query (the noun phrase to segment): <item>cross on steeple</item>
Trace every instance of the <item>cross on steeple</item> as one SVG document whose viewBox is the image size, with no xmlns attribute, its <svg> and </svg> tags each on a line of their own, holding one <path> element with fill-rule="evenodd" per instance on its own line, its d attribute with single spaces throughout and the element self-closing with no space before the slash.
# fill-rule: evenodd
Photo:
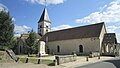
<svg viewBox="0 0 120 68">
<path fill-rule="evenodd" d="M 46 0 L 44 2 L 45 9 L 47 4 Z"/>
<path fill-rule="evenodd" d="M 38 22 L 38 34 L 42 36 L 46 34 L 48 32 L 50 32 L 51 27 L 51 23 L 49 17 L 46 6 L 47 6 L 47 0 L 44 0 L 44 9 L 42 14 Z"/>
</svg>

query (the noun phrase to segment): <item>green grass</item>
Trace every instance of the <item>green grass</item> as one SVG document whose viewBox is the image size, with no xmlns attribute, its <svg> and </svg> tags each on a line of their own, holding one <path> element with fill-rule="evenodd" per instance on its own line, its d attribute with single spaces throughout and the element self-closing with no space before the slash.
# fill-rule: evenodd
<svg viewBox="0 0 120 68">
<path fill-rule="evenodd" d="M 56 64 L 52 61 L 54 60 L 42 60 L 42 64 L 45 64 L 49 66 L 54 66 Z"/>
<path fill-rule="evenodd" d="M 32 57 L 36 57 L 37 54 L 31 54 L 28 56 Z"/>
<path fill-rule="evenodd" d="M 1 61 L 3 59 L 1 58 L 0 58 Z"/>
<path fill-rule="evenodd" d="M 32 63 L 37 63 L 38 60 L 36 59 L 29 59 L 29 62 Z"/>
<path fill-rule="evenodd" d="M 45 64 L 51 66 L 55 65 L 54 64 L 53 60 L 41 60 L 40 64 Z M 28 59 L 28 63 L 38 63 L 38 59 Z M 20 58 L 20 61 L 23 63 L 25 63 L 27 58 Z"/>
<path fill-rule="evenodd" d="M 19 57 L 27 57 L 29 55 L 25 54 L 22 54 L 18 55 L 15 56 Z"/>
<path fill-rule="evenodd" d="M 28 55 L 26 54 L 21 54 L 19 55 L 16 56 L 20 58 L 23 57 L 28 57 Z M 38 57 L 37 54 L 30 54 L 29 57 Z M 41 56 L 42 57 L 46 57 L 55 56 L 50 54 L 49 55 Z"/>
<path fill-rule="evenodd" d="M 27 58 L 20 58 L 19 60 L 24 63 L 25 63 L 26 59 Z"/>
</svg>

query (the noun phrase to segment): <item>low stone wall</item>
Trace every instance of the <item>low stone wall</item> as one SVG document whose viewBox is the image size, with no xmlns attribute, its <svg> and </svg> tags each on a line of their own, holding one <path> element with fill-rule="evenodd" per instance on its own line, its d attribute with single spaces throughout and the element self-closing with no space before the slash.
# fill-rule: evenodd
<svg viewBox="0 0 120 68">
<path fill-rule="evenodd" d="M 14 62 L 14 60 L 10 57 L 6 51 L 0 51 L 0 62 Z"/>
<path fill-rule="evenodd" d="M 98 52 L 91 52 L 89 55 L 90 58 L 96 57 L 100 56 L 100 53 Z"/>
<path fill-rule="evenodd" d="M 76 61 L 76 55 L 67 55 L 65 56 L 55 56 L 57 65 L 64 63 L 75 61 Z"/>
</svg>

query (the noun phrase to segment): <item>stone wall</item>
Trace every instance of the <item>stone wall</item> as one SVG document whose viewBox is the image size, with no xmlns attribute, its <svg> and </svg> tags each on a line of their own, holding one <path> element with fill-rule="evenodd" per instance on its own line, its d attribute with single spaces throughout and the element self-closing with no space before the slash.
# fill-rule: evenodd
<svg viewBox="0 0 120 68">
<path fill-rule="evenodd" d="M 76 56 L 74 55 L 67 55 L 65 56 L 55 56 L 57 65 L 70 62 L 76 61 Z"/>
<path fill-rule="evenodd" d="M 100 56 L 100 52 L 90 52 L 89 57 L 91 58 L 95 57 L 99 57 Z"/>
<path fill-rule="evenodd" d="M 0 62 L 14 62 L 14 60 L 10 57 L 6 51 L 0 51 Z"/>
<path fill-rule="evenodd" d="M 49 53 L 53 54 L 51 53 L 58 54 L 63 54 L 70 55 L 74 50 L 76 53 L 77 54 L 81 53 L 80 52 L 79 46 L 82 45 L 83 47 L 83 53 L 85 53 L 85 54 L 90 52 L 93 51 L 91 52 L 95 51 L 99 51 L 100 49 L 100 41 L 98 37 L 91 37 L 93 38 L 89 38 L 75 39 L 66 40 L 56 41 L 49 42 L 45 45 L 48 45 L 49 51 Z M 58 53 L 57 49 L 57 45 L 58 46 L 60 47 L 60 51 Z"/>
</svg>

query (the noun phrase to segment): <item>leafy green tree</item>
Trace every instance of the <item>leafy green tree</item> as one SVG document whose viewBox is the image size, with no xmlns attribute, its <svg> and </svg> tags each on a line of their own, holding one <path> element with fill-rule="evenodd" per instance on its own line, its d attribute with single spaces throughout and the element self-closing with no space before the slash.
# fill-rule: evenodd
<svg viewBox="0 0 120 68">
<path fill-rule="evenodd" d="M 0 48 L 5 49 L 9 49 L 12 44 L 14 33 L 14 24 L 13 23 L 12 18 L 9 13 L 10 12 L 0 11 Z"/>
<path fill-rule="evenodd" d="M 28 53 L 33 54 L 31 53 L 35 53 L 38 47 L 36 46 L 38 46 L 37 43 L 37 39 L 35 33 L 35 31 L 34 33 L 32 29 L 31 31 L 28 38 L 26 40 L 27 46 L 28 44 Z"/>
<path fill-rule="evenodd" d="M 11 42 L 13 42 L 11 43 L 13 44 L 8 47 L 13 50 L 14 51 L 15 51 L 18 43 L 18 39 L 14 37 Z"/>
</svg>

